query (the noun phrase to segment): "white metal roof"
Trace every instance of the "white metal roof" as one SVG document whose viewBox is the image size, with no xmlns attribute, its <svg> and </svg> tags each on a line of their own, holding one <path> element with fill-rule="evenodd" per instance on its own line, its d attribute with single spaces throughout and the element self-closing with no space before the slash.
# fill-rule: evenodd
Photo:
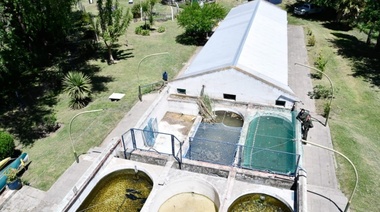
<svg viewBox="0 0 380 212">
<path fill-rule="evenodd" d="M 228 68 L 234 68 L 239 71 L 241 71 L 288 91 L 292 92 L 288 85 L 288 70 L 287 17 L 286 12 L 272 4 L 262 0 L 256 0 L 233 8 L 222 22 L 206 44 L 196 57 L 188 68 L 179 78 L 183 78 Z"/>
</svg>

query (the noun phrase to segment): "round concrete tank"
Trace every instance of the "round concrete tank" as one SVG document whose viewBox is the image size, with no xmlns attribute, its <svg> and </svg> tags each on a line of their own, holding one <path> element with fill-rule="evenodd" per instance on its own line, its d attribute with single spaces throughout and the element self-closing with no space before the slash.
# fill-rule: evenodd
<svg viewBox="0 0 380 212">
<path fill-rule="evenodd" d="M 261 193 L 251 193 L 240 196 L 228 207 L 228 212 L 248 211 L 257 212 L 255 211 L 277 212 L 281 211 L 282 212 L 292 212 L 292 210 L 290 206 L 284 201 L 280 200 L 280 198 L 265 194 Z"/>
<path fill-rule="evenodd" d="M 194 178 L 187 178 L 182 180 L 178 180 L 169 184 L 161 189 L 154 198 L 154 202 L 151 206 L 150 210 L 155 211 L 165 212 L 176 211 L 191 212 L 202 211 L 217 211 L 220 206 L 220 201 L 218 193 L 212 185 L 205 181 L 200 179 Z"/>
<path fill-rule="evenodd" d="M 136 211 L 141 210 L 153 187 L 153 183 L 150 177 L 143 171 L 135 169 L 123 169 L 108 174 L 101 179 L 90 192 L 77 210 L 78 211 L 126 211 L 124 210 Z"/>
</svg>

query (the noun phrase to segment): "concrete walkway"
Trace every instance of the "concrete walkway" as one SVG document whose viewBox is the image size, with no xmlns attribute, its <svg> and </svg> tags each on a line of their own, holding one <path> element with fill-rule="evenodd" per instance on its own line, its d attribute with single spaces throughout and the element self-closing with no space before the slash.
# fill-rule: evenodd
<svg viewBox="0 0 380 212">
<path fill-rule="evenodd" d="M 347 202 L 347 198 L 340 192 L 335 170 L 336 168 L 334 155 L 332 152 L 310 145 L 304 145 L 303 160 L 303 167 L 307 173 L 307 201 L 308 211 L 313 212 L 326 212 L 343 211 Z M 298 104 L 298 108 L 303 108 L 308 109 L 311 113 L 312 117 L 322 122 L 314 121 L 314 128 L 310 129 L 308 137 L 308 141 L 330 148 L 333 148 L 331 139 L 329 126 L 324 127 L 325 118 L 316 114 L 315 101 L 306 94 L 313 89 L 309 69 L 301 66 L 295 66 L 294 63 L 298 63 L 308 65 L 308 59 L 303 28 L 300 26 L 288 26 L 289 76 L 289 85 L 302 102 Z"/>
<path fill-rule="evenodd" d="M 41 191 L 29 186 L 24 186 L 18 191 L 5 190 L 0 197 L 0 211 L 12 212 L 19 211 L 44 211 L 48 212 L 55 211 L 61 211 L 57 208 L 62 208 L 61 205 L 67 194 L 75 192 L 74 188 L 77 184 L 79 179 L 87 173 L 99 159 L 102 151 L 117 139 L 125 132 L 129 129 L 135 126 L 138 121 L 152 105 L 158 96 L 157 92 L 143 96 L 143 102 L 137 102 L 123 118 L 111 133 L 106 138 L 100 146 L 92 149 L 86 154 L 80 156 L 79 164 L 73 161 L 73 163 L 62 175 L 47 192 Z"/>
<path fill-rule="evenodd" d="M 74 188 L 80 178 L 85 175 L 88 171 L 99 158 L 100 152 L 106 148 L 119 137 L 130 128 L 135 126 L 140 119 L 156 100 L 158 94 L 149 94 L 143 96 L 143 101 L 136 104 L 124 117 L 116 127 L 107 137 L 101 145 L 89 151 L 89 153 L 80 157 L 80 163 L 73 162 L 72 166 L 67 170 L 47 192 L 41 191 L 25 185 L 20 191 L 11 191 L 7 190 L 0 195 L 0 211 L 56 211 L 59 206 L 68 194 L 75 192 Z M 307 172 L 307 201 L 308 211 L 312 212 L 327 211 L 331 212 L 338 211 L 342 211 L 348 199 L 340 192 L 335 172 L 335 162 L 334 155 L 330 152 L 307 144 L 304 148 L 304 156 L 303 167 Z M 304 64 L 308 64 L 307 53 L 304 40 L 304 35 L 302 27 L 296 26 L 289 26 L 288 30 L 289 54 L 289 85 L 304 104 L 299 106 L 310 110 L 314 117 L 324 122 L 323 117 L 316 115 L 314 101 L 307 96 L 307 92 L 312 90 L 312 85 L 309 70 L 300 66 L 294 66 L 295 62 Z M 314 122 L 314 128 L 310 130 L 308 140 L 332 148 L 330 133 L 329 128 L 324 126 L 318 122 Z"/>
</svg>

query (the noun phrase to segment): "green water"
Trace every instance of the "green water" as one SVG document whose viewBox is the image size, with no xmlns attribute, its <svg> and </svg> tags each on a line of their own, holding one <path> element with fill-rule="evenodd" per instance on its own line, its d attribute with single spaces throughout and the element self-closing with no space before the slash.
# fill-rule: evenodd
<svg viewBox="0 0 380 212">
<path fill-rule="evenodd" d="M 228 212 L 248 212 L 246 211 L 253 212 L 291 212 L 292 210 L 284 203 L 276 198 L 273 197 L 268 195 L 254 193 L 256 194 L 248 194 L 238 198 L 233 204 L 229 207 Z"/>
<path fill-rule="evenodd" d="M 109 212 L 118 211 L 140 211 L 153 186 L 151 179 L 143 172 L 139 171 L 137 175 L 135 174 L 134 170 L 121 170 L 110 174 L 103 178 L 93 189 L 82 204 L 77 211 L 94 212 L 105 211 Z"/>
</svg>

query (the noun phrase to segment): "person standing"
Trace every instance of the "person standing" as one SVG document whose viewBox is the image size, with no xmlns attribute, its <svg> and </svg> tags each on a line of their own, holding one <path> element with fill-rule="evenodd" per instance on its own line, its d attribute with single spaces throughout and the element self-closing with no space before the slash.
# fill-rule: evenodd
<svg viewBox="0 0 380 212">
<path fill-rule="evenodd" d="M 301 122 L 302 135 L 302 139 L 305 140 L 307 140 L 308 132 L 310 128 L 313 128 L 313 124 L 311 118 L 312 117 L 308 114 L 303 122 Z"/>
<path fill-rule="evenodd" d="M 298 120 L 302 123 L 303 122 L 304 122 L 309 114 L 305 109 L 301 109 L 301 110 L 298 114 L 296 118 Z"/>
</svg>

